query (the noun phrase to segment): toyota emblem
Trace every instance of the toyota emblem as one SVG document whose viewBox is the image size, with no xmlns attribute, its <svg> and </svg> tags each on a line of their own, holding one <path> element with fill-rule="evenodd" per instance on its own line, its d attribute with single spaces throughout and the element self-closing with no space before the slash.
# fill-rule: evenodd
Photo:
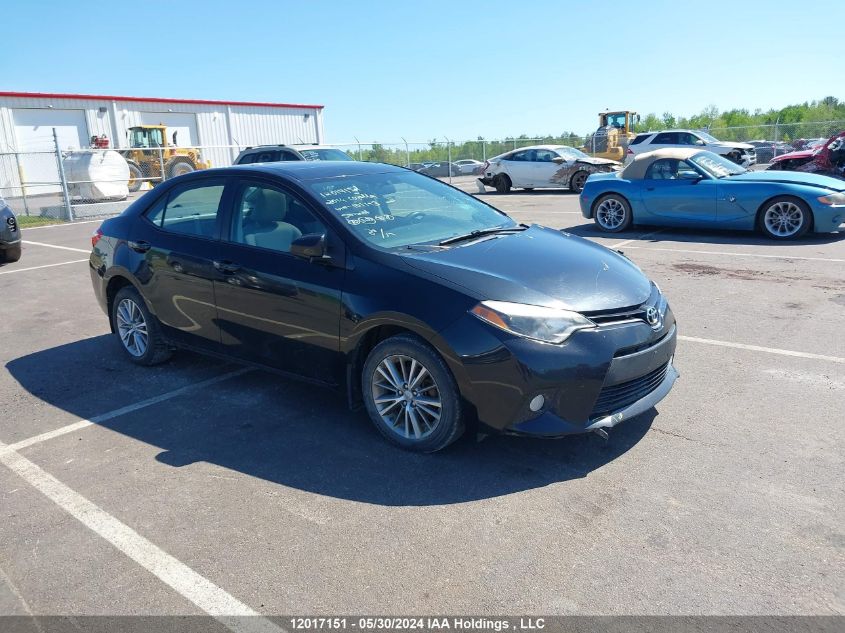
<svg viewBox="0 0 845 633">
<path fill-rule="evenodd" d="M 656 307 L 652 306 L 647 309 L 646 314 L 646 319 L 649 325 L 655 328 L 659 326 L 660 322 L 660 316 L 659 312 Z"/>
</svg>

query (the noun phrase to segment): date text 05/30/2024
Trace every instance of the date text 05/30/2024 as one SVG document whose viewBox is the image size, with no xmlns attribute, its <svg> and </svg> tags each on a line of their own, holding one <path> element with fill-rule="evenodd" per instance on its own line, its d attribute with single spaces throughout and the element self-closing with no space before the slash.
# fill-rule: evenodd
<svg viewBox="0 0 845 633">
<path fill-rule="evenodd" d="M 510 630 L 520 630 L 524 631 L 541 630 L 545 628 L 544 618 L 528 617 L 501 618 L 459 617 L 312 617 L 302 616 L 289 618 L 291 629 L 298 631 L 326 630 L 391 631 L 489 631 L 498 632 Z"/>
</svg>

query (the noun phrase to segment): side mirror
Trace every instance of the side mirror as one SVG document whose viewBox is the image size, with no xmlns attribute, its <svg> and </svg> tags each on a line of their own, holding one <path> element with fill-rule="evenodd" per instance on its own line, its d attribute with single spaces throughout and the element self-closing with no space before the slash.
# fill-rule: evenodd
<svg viewBox="0 0 845 633">
<path fill-rule="evenodd" d="M 695 145 L 700 146 L 704 146 L 707 144 L 701 139 L 696 139 L 695 144 Z"/>
<path fill-rule="evenodd" d="M 565 160 L 563 157 L 557 156 L 552 159 L 553 164 L 554 163 L 557 164 L 561 164 L 565 162 Z"/>
<path fill-rule="evenodd" d="M 292 242 L 290 251 L 292 255 L 311 261 L 326 259 L 327 255 L 326 234 L 307 234 L 296 239 Z"/>
<path fill-rule="evenodd" d="M 678 179 L 685 180 L 690 180 L 697 181 L 702 179 L 702 175 L 693 170 L 678 171 Z"/>
</svg>

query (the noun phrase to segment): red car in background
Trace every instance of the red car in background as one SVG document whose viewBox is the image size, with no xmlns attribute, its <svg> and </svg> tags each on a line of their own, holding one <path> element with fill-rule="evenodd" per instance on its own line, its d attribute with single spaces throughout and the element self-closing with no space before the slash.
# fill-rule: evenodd
<svg viewBox="0 0 845 633">
<path fill-rule="evenodd" d="M 816 148 L 793 152 L 774 157 L 768 169 L 773 170 L 780 170 L 797 171 L 822 174 L 845 179 L 845 130 L 834 135 L 824 143 Z"/>
</svg>

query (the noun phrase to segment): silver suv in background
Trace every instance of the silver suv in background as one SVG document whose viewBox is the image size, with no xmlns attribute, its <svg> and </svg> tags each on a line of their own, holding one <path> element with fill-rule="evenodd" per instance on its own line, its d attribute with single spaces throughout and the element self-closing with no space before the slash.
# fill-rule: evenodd
<svg viewBox="0 0 845 633">
<path fill-rule="evenodd" d="M 626 163 L 630 162 L 637 154 L 670 147 L 689 148 L 697 147 L 724 156 L 735 163 L 747 168 L 757 163 L 755 147 L 751 144 L 733 141 L 720 141 L 705 131 L 691 130 L 669 130 L 665 131 L 640 133 L 630 143 L 627 150 Z"/>
<path fill-rule="evenodd" d="M 265 145 L 249 147 L 239 153 L 233 164 L 237 165 L 273 162 L 306 160 L 310 161 L 327 160 L 337 161 L 335 160 L 350 161 L 354 160 L 345 152 L 334 147 L 323 145 Z"/>
</svg>

